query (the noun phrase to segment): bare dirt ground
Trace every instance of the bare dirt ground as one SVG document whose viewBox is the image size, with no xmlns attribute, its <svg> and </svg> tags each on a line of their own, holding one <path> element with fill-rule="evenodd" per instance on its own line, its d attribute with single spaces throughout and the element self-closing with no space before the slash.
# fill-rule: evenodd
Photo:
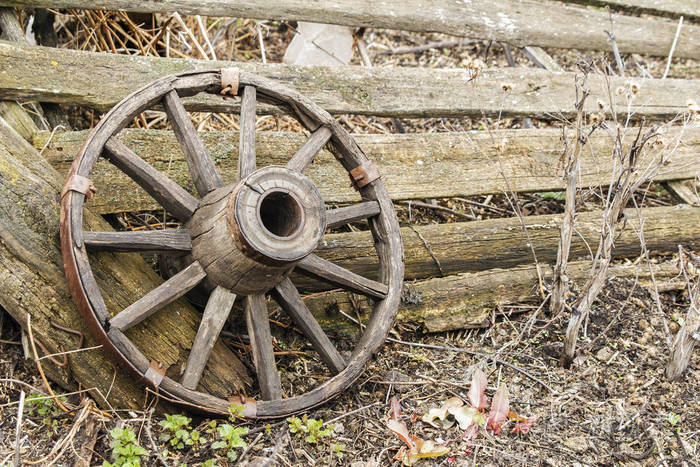
<svg viewBox="0 0 700 467">
<path fill-rule="evenodd" d="M 227 448 L 214 448 L 224 435 L 210 433 L 212 420 L 192 417 L 186 432 L 197 430 L 206 441 L 186 443 L 181 448 L 164 439 L 163 415 L 151 412 L 153 401 L 140 412 L 107 412 L 111 418 L 87 412 L 90 402 L 81 392 L 65 395 L 66 401 L 79 408 L 64 412 L 47 399 L 29 402 L 24 411 L 18 439 L 15 435 L 19 392 L 42 396 L 48 391 L 33 361 L 24 359 L 19 329 L 7 316 L 0 328 L 0 466 L 10 465 L 17 449 L 25 465 L 74 465 L 87 458 L 92 466 L 111 460 L 113 437 L 109 432 L 116 427 L 129 428 L 144 451 L 140 465 L 351 465 L 355 466 L 398 465 L 396 457 L 405 443 L 387 427 L 392 396 L 399 400 L 410 435 L 447 446 L 446 455 L 420 461 L 422 465 L 697 465 L 700 458 L 700 354 L 696 352 L 683 379 L 669 384 L 664 375 L 669 351 L 664 322 L 675 334 L 690 304 L 686 288 L 662 291 L 659 310 L 651 290 L 633 281 L 610 278 L 585 326 L 579 342 L 579 356 L 569 370 L 558 365 L 568 316 L 550 316 L 534 290 L 532 300 L 498 315 L 489 328 L 438 334 L 398 327 L 352 389 L 331 402 L 306 414 L 308 418 L 325 422 L 326 434 L 295 433 L 295 422 L 281 421 L 251 423 L 234 418 L 229 425 L 248 429 L 233 461 L 226 456 Z M 385 51 L 456 39 L 445 35 L 369 30 L 363 33 L 375 66 L 460 67 L 479 59 L 488 67 L 509 66 L 502 44 L 476 41 L 405 54 L 389 54 Z M 423 415 L 452 397 L 468 400 L 471 378 L 477 367 L 488 375 L 486 394 L 490 399 L 501 384 L 508 387 L 511 410 L 535 422 L 527 434 L 512 433 L 515 422 L 509 420 L 498 434 L 482 429 L 469 441 L 458 426 L 436 428 L 420 420 Z M 300 392 L 329 377 L 306 343 L 288 326 L 273 328 L 285 390 Z M 431 132 L 522 127 L 521 119 L 389 119 L 346 116 L 341 119 L 353 132 Z M 262 60 L 254 21 L 229 23 L 216 50 L 219 59 Z M 440 205 L 480 218 L 515 216 L 510 202 L 500 196 L 437 200 Z M 89 24 L 89 18 L 78 15 L 59 15 L 59 42 L 66 47 L 102 50 L 108 47 L 78 24 Z M 278 63 L 294 33 L 294 24 L 266 23 L 262 26 L 267 61 Z M 423 207 L 396 205 L 402 223 L 416 224 L 465 221 L 455 215 Z M 517 200 L 525 215 L 563 212 L 563 201 L 543 194 L 523 194 Z M 626 58 L 629 74 L 640 75 L 643 67 L 655 77 L 663 73 L 665 60 L 635 56 Z M 660 185 L 652 185 L 645 195 L 645 205 L 666 205 L 679 203 Z M 698 63 L 675 59 L 669 77 L 700 78 Z M 270 117 L 258 121 L 258 130 L 300 131 L 289 119 Z M 580 54 L 572 51 L 549 50 L 561 66 L 572 71 Z M 99 115 L 75 108 L 70 117 L 74 128 L 88 127 Z M 226 123 L 201 114 L 200 130 L 237 128 L 235 117 Z M 237 329 L 230 329 L 230 344 L 240 348 L 243 360 L 250 360 Z M 135 126 L 156 127 L 163 124 L 153 112 L 134 122 Z M 199 56 L 173 39 L 173 55 Z M 532 66 L 518 49 L 511 50 L 516 66 Z M 341 350 L 352 350 L 353 341 L 338 337 L 337 344 Z M 561 121 L 532 121 L 535 127 L 561 126 Z M 584 199 L 584 210 L 596 206 L 596 196 Z M 162 49 L 152 52 L 131 45 L 136 53 L 165 54 Z M 149 36 L 133 34 L 136 42 L 146 43 Z M 678 259 L 653 255 L 652 261 Z M 192 17 L 183 20 L 195 30 Z M 118 24 L 116 13 L 106 20 Z M 286 317 L 274 317 L 286 326 Z M 361 65 L 356 53 L 352 63 Z M 68 392 L 54 387 L 60 395 Z"/>
</svg>

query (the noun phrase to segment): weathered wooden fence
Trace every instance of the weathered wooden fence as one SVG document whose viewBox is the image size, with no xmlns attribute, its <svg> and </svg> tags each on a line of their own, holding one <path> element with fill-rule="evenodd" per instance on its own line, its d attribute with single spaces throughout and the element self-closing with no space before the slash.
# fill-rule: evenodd
<svg viewBox="0 0 700 467">
<path fill-rule="evenodd" d="M 329 68 L 138 57 L 31 46 L 0 40 L 0 99 L 75 104 L 104 111 L 135 89 L 163 75 L 186 70 L 236 67 L 284 82 L 333 113 L 402 117 L 513 116 L 550 119 L 575 116 L 574 73 L 525 68 L 445 69 L 335 67 Z M 102 0 L 0 0 L 0 5 L 20 7 L 111 9 L 146 12 L 178 11 L 182 13 L 284 20 L 300 20 L 356 26 L 440 32 L 471 38 L 503 41 L 516 45 L 610 51 L 610 13 L 581 4 L 612 7 L 616 41 L 621 52 L 667 56 L 677 34 L 679 15 L 694 21 L 700 18 L 700 6 L 694 0 L 599 0 L 578 2 L 517 0 L 455 2 L 438 0 L 426 8 L 416 0 L 376 2 L 344 0 L 339 2 L 186 0 L 170 1 Z M 435 331 L 488 325 L 498 308 L 538 297 L 538 276 L 533 265 L 532 248 L 548 276 L 548 266 L 556 257 L 559 215 L 525 217 L 526 236 L 517 218 L 443 224 L 404 229 L 406 278 L 416 299 L 403 302 L 398 320 Z M 563 148 L 560 130 L 510 130 L 506 131 L 429 134 L 355 135 L 360 145 L 378 164 L 393 200 L 557 190 L 564 186 L 557 164 Z M 45 197 L 31 202 L 49 203 L 87 132 L 40 132 L 12 104 L 0 103 L 0 114 L 35 147 L 22 146 L 20 172 L 3 163 L 0 168 L 8 190 L 27 179 L 49 180 Z M 689 101 L 700 97 L 700 81 L 590 75 L 587 111 L 598 112 L 596 97 L 614 99 L 613 106 L 627 113 L 627 96 L 613 91 L 635 84 L 639 90 L 629 107 L 633 119 L 667 120 L 687 111 Z M 51 351 L 67 345 L 47 324 L 56 311 L 64 322 L 81 329 L 61 276 L 54 271 L 29 289 L 45 288 L 60 297 L 58 304 L 19 298 L 12 288 L 0 288 L 0 304 L 21 322 L 26 322 L 27 305 L 41 330 L 37 333 Z M 700 209 L 686 206 L 644 209 L 646 247 L 659 251 L 674 251 L 678 244 L 700 247 Z M 93 174 L 97 185 L 104 188 L 90 204 L 95 214 L 152 209 L 156 206 L 142 190 L 107 163 L 99 163 Z M 50 208 L 39 221 L 11 215 L 12 202 L 5 199 L 0 218 L 4 231 L 0 259 L 5 279 L 28 273 L 37 260 L 11 233 L 19 218 L 37 238 L 54 235 Z M 129 129 L 122 133 L 123 140 L 156 169 L 169 165 L 172 179 L 191 189 L 182 156 L 175 150 L 176 140 L 170 132 Z M 664 139 L 678 144 L 669 164 L 655 177 L 658 182 L 700 178 L 700 127 L 693 124 L 669 129 Z M 371 278 L 376 270 L 368 233 L 328 234 L 318 255 Z M 324 328 L 351 334 L 357 325 L 339 318 L 334 309 L 365 317 L 368 307 L 363 300 L 351 302 L 346 294 L 330 291 L 308 297 L 307 304 Z M 357 199 L 329 155 L 323 152 L 309 172 L 327 201 L 343 203 Z M 596 155 L 611 153 L 611 138 L 600 133 L 590 140 L 597 154 L 583 153 L 581 186 L 605 186 L 609 181 L 609 161 Z M 226 182 L 232 180 L 237 164 L 237 133 L 214 132 L 201 135 Z M 258 136 L 258 155 L 262 163 L 274 163 L 304 142 L 298 134 L 266 133 Z M 571 256 L 582 259 L 589 256 L 588 244 L 597 240 L 601 212 L 580 213 Z M 700 59 L 700 25 L 685 23 L 679 32 L 673 56 Z M 630 212 L 629 224 L 616 243 L 616 256 L 638 256 L 641 247 L 634 228 L 636 213 Z M 237 110 L 237 101 L 211 97 L 185 101 L 189 109 L 212 111 Z M 8 125 L 2 126 L 0 162 L 20 157 Z M 84 372 L 85 361 L 75 360 L 76 380 L 93 387 L 103 375 Z M 675 268 L 662 264 L 653 270 L 663 286 L 674 287 Z M 648 277 L 650 269 L 618 266 L 611 271 L 615 277 Z M 205 374 L 205 383 L 213 386 L 242 381 L 242 375 L 229 372 L 225 378 Z M 585 278 L 588 265 L 584 260 L 568 267 L 571 279 Z M 129 405 L 128 381 L 118 381 L 117 404 Z M 59 259 L 56 241 L 42 246 L 55 269 Z M 101 265 L 109 277 L 119 276 L 126 265 L 114 265 L 106 260 Z M 318 281 L 297 279 L 308 290 L 326 290 Z M 172 364 L 181 363 L 188 349 L 166 355 Z M 137 287 L 120 295 L 123 300 L 139 295 Z M 637 11 L 659 15 L 653 18 L 632 16 Z M 68 376 L 57 371 L 54 378 L 67 384 Z M 186 335 L 197 327 L 186 319 Z M 145 275 L 144 263 L 131 265 Z M 623 140 L 629 145 L 634 137 L 631 131 Z M 149 336 L 144 334 L 139 342 L 145 346 Z M 88 364 L 105 365 L 103 359 Z"/>
</svg>

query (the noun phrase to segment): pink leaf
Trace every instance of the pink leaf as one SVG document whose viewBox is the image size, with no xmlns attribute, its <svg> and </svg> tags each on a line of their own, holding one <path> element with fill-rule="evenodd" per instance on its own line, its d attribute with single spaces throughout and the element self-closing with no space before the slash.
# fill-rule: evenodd
<svg viewBox="0 0 700 467">
<path fill-rule="evenodd" d="M 535 419 L 525 419 L 525 421 L 523 421 L 516 423 L 512 431 L 512 432 L 517 434 L 526 435 L 528 434 L 530 429 L 533 425 L 535 421 Z"/>
<path fill-rule="evenodd" d="M 414 442 L 412 441 L 405 423 L 394 419 L 390 418 L 387 423 L 388 428 L 404 441 L 410 450 L 414 450 L 415 448 Z"/>
<path fill-rule="evenodd" d="M 487 407 L 487 402 L 485 394 L 485 391 L 487 383 L 487 376 L 481 369 L 477 368 L 473 374 L 469 394 L 469 400 L 472 407 L 479 409 Z"/>
<path fill-rule="evenodd" d="M 507 419 L 509 411 L 509 399 L 507 387 L 503 384 L 501 384 L 493 398 L 490 411 L 487 420 L 487 428 L 491 430 L 495 434 L 499 433 L 502 425 Z"/>
</svg>

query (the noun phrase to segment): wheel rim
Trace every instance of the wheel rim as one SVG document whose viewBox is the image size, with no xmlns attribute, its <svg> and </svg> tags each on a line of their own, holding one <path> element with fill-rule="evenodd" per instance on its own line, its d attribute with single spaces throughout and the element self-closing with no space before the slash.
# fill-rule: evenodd
<svg viewBox="0 0 700 467">
<path fill-rule="evenodd" d="M 147 386 L 154 387 L 175 401 L 215 415 L 227 415 L 232 402 L 196 389 L 207 359 L 237 295 L 245 295 L 245 313 L 257 376 L 263 400 L 236 400 L 243 408 L 243 415 L 252 418 L 284 417 L 320 405 L 348 388 L 363 371 L 365 363 L 382 345 L 397 313 L 403 276 L 403 252 L 398 223 L 389 195 L 370 162 L 349 134 L 326 112 L 296 92 L 262 77 L 234 70 L 183 73 L 162 78 L 129 95 L 105 115 L 88 137 L 72 166 L 61 201 L 61 239 L 65 270 L 73 298 L 96 339 L 103 345 L 109 357 Z M 101 154 L 133 179 L 175 217 L 184 222 L 186 229 L 145 232 L 135 236 L 132 232 L 82 232 L 82 210 L 88 193 L 90 172 Z M 180 382 L 163 375 L 123 333 L 132 326 L 139 323 L 201 282 L 212 292 Z M 89 249 L 170 252 L 185 253 L 190 260 L 186 268 L 111 318 L 91 270 L 88 253 Z M 374 310 L 349 360 L 342 358 L 304 304 L 288 275 L 292 269 L 375 299 Z M 237 90 L 241 96 L 241 112 L 238 184 L 225 186 L 192 124 L 180 98 L 203 92 L 218 94 Z M 267 291 L 302 330 L 334 376 L 308 392 L 282 399 L 279 376 L 275 364 L 265 301 Z M 197 199 L 135 155 L 115 137 L 139 113 L 162 102 L 188 163 L 191 178 L 201 199 Z M 334 227 L 362 218 L 368 219 L 379 261 L 378 281 L 366 279 L 312 254 L 326 226 Z M 255 152 L 255 113 L 257 101 L 276 105 L 297 119 L 312 135 L 291 158 L 285 167 L 256 168 Z M 363 201 L 345 208 L 326 210 L 312 183 L 301 173 L 325 145 L 352 176 Z M 201 242 L 195 231 L 211 225 L 230 245 L 232 252 L 202 252 L 199 244 L 211 244 L 213 237 Z M 223 279 L 242 267 L 252 267 L 268 280 L 258 289 L 245 285 L 246 277 L 227 282 Z M 259 196 L 245 181 L 267 179 Z M 252 214 L 244 212 L 242 200 L 256 201 Z M 261 207 L 270 196 L 277 197 L 270 207 Z"/>
</svg>

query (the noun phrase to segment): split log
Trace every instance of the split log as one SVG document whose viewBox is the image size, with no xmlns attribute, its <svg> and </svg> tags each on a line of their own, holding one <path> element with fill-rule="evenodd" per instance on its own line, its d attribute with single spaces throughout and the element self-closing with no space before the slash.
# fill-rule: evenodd
<svg viewBox="0 0 700 467">
<path fill-rule="evenodd" d="M 76 349 L 78 338 L 57 328 L 52 323 L 79 331 L 85 336 L 84 347 L 94 346 L 94 342 L 79 315 L 70 295 L 64 274 L 59 243 L 59 195 L 63 177 L 53 170 L 36 151 L 2 120 L 0 122 L 0 305 L 23 326 L 30 314 L 33 334 L 52 353 Z M 123 408 L 143 408 L 146 393 L 126 374 L 116 370 L 100 349 L 69 354 L 66 368 L 56 368 L 46 359 L 43 365 L 61 386 L 70 387 L 72 381 L 79 383 L 102 405 Z M 200 318 L 198 313 L 182 299 L 173 303 L 148 321 L 149 326 L 137 326 L 129 332 L 131 338 L 151 358 L 162 362 L 171 374 L 179 375 L 195 336 Z M 91 258 L 92 266 L 110 312 L 114 315 L 162 281 L 141 257 L 135 254 L 113 253 L 95 253 Z M 225 397 L 239 391 L 250 381 L 245 368 L 220 340 L 215 347 L 202 380 L 202 386 L 207 390 Z M 86 211 L 86 228 L 108 232 L 111 227 L 100 217 Z"/>
<path fill-rule="evenodd" d="M 533 264 L 506 269 L 495 269 L 406 283 L 396 322 L 430 332 L 438 332 L 469 328 L 489 327 L 493 322 L 495 315 L 507 312 L 502 308 L 510 305 L 537 304 L 542 302 L 539 296 L 537 271 Z M 328 292 L 311 295 L 302 299 L 321 326 L 327 331 L 345 337 L 355 336 L 359 330 L 357 324 L 340 315 L 339 310 L 354 318 L 359 315 L 363 324 L 368 320 L 371 309 L 365 297 L 351 296 L 346 292 Z M 675 264 L 668 262 L 651 265 L 659 290 L 678 290 L 686 287 Z M 608 281 L 612 282 L 623 279 L 637 279 L 641 287 L 652 287 L 650 272 L 648 265 L 615 265 L 610 268 Z M 569 277 L 574 283 L 583 284 L 590 270 L 590 261 L 580 261 L 569 264 Z M 552 275 L 551 265 L 543 265 L 544 280 L 551 281 Z M 271 303 L 269 311 L 277 311 L 279 307 Z M 529 306 L 514 308 L 527 311 Z"/>
<path fill-rule="evenodd" d="M 177 11 L 181 13 L 265 19 L 301 21 L 336 24 L 348 26 L 399 29 L 422 32 L 438 32 L 478 39 L 505 41 L 518 46 L 534 46 L 608 51 L 610 47 L 606 31 L 609 27 L 609 15 L 605 12 L 540 0 L 471 0 L 465 3 L 446 0 L 434 0 L 428 5 L 418 0 L 391 0 L 379 2 L 368 0 L 337 0 L 333 2 L 310 2 L 303 0 L 258 0 L 242 2 L 218 0 L 1 0 L 0 5 L 27 7 L 104 9 L 143 12 Z M 666 56 L 675 33 L 675 23 L 660 19 L 616 15 L 615 34 L 619 48 L 624 53 L 638 53 Z M 679 57 L 700 58 L 700 26 L 687 26 L 681 34 L 675 55 Z"/>
<path fill-rule="evenodd" d="M 406 280 L 417 279 L 499 268 L 504 269 L 533 263 L 533 257 L 527 241 L 531 241 L 540 262 L 551 263 L 555 262 L 559 237 L 560 215 L 524 216 L 524 222 L 528 228 L 529 240 L 522 230 L 520 222 L 517 218 L 492 219 L 481 221 L 428 225 L 402 229 L 405 264 L 405 276 Z M 650 251 L 675 252 L 679 244 L 692 248 L 700 247 L 700 209 L 685 206 L 642 209 L 646 246 Z M 377 279 L 377 264 L 371 235 L 367 232 L 325 234 L 315 254 L 367 278 Z M 600 211 L 578 213 L 575 224 L 576 234 L 572 240 L 570 259 L 575 260 L 590 256 L 589 244 L 597 243 L 602 215 Z M 636 210 L 625 210 L 626 225 L 617 238 L 613 254 L 617 258 L 639 256 L 641 249 L 637 234 L 638 222 Z M 318 290 L 329 286 L 298 275 L 293 275 L 295 284 L 308 290 Z M 441 263 L 439 268 L 432 255 Z"/>
<path fill-rule="evenodd" d="M 563 147 L 561 130 L 505 130 L 489 132 L 461 132 L 421 134 L 352 135 L 368 156 L 376 161 L 391 197 L 396 200 L 464 196 L 501 193 L 510 189 L 520 192 L 561 190 L 564 186 L 558 167 Z M 174 134 L 168 131 L 126 129 L 120 135 L 122 142 L 151 165 L 194 193 L 187 166 Z M 157 209 L 159 204 L 123 173 L 105 160 L 99 160 L 91 174 L 99 192 L 89 203 L 93 210 L 103 213 Z M 671 128 L 663 135 L 671 148 L 680 137 L 682 141 L 668 163 L 656 177 L 656 181 L 700 177 L 700 127 L 690 127 L 685 129 Z M 327 151 L 321 151 L 305 172 L 317 185 L 326 202 L 356 202 L 360 197 L 349 185 L 344 169 Z M 59 173 L 67 173 L 74 157 L 88 135 L 87 131 L 55 133 L 51 139 L 48 132 L 39 133 L 32 143 L 38 149 L 45 148 L 42 153 Z M 590 147 L 596 152 L 584 151 L 579 183 L 585 187 L 607 185 L 612 158 L 600 156 L 612 154 L 612 139 L 603 133 L 595 133 L 590 139 Z M 256 135 L 257 166 L 273 164 L 284 165 L 307 139 L 303 134 L 260 132 Z M 237 172 L 238 150 L 238 132 L 203 132 L 199 134 L 212 157 L 225 183 L 234 183 Z M 626 145 L 631 144 L 635 135 L 632 131 L 624 140 Z M 658 151 L 650 150 L 643 157 L 653 157 Z"/>
<path fill-rule="evenodd" d="M 700 4 L 695 0 L 558 0 L 567 3 L 574 3 L 604 7 L 608 6 L 615 10 L 628 11 L 638 13 L 656 14 L 657 15 L 675 17 L 683 16 L 687 18 L 700 18 Z"/>
<path fill-rule="evenodd" d="M 283 64 L 189 60 L 130 56 L 41 47 L 22 46 L 0 41 L 0 63 L 4 64 L 0 78 L 0 99 L 14 99 L 82 105 L 105 111 L 131 92 L 162 76 L 184 71 L 236 67 L 286 84 L 330 112 L 400 117 L 447 117 L 470 116 L 561 118 L 575 116 L 575 73 L 551 73 L 545 70 L 525 68 L 487 68 L 477 73 L 467 69 L 442 69 L 338 66 L 334 67 L 288 66 Z M 688 100 L 700 94 L 699 80 L 657 79 L 640 80 L 591 74 L 586 82 L 591 94 L 583 111 L 598 112 L 597 99 L 608 104 L 608 97 L 612 96 L 614 108 L 627 109 L 626 92 L 616 93 L 618 88 L 627 89 L 633 81 L 640 89 L 630 104 L 633 119 L 668 119 L 688 110 Z M 220 96 L 198 96 L 184 101 L 189 110 L 220 111 L 238 111 L 240 99 L 226 99 Z M 270 113 L 272 108 L 261 106 L 259 113 Z"/>
<path fill-rule="evenodd" d="M 696 283 L 689 293 L 690 306 L 683 324 L 676 335 L 672 344 L 671 353 L 666 371 L 667 378 L 672 381 L 680 378 L 690 363 L 696 343 L 700 340 L 700 283 Z"/>
</svg>

